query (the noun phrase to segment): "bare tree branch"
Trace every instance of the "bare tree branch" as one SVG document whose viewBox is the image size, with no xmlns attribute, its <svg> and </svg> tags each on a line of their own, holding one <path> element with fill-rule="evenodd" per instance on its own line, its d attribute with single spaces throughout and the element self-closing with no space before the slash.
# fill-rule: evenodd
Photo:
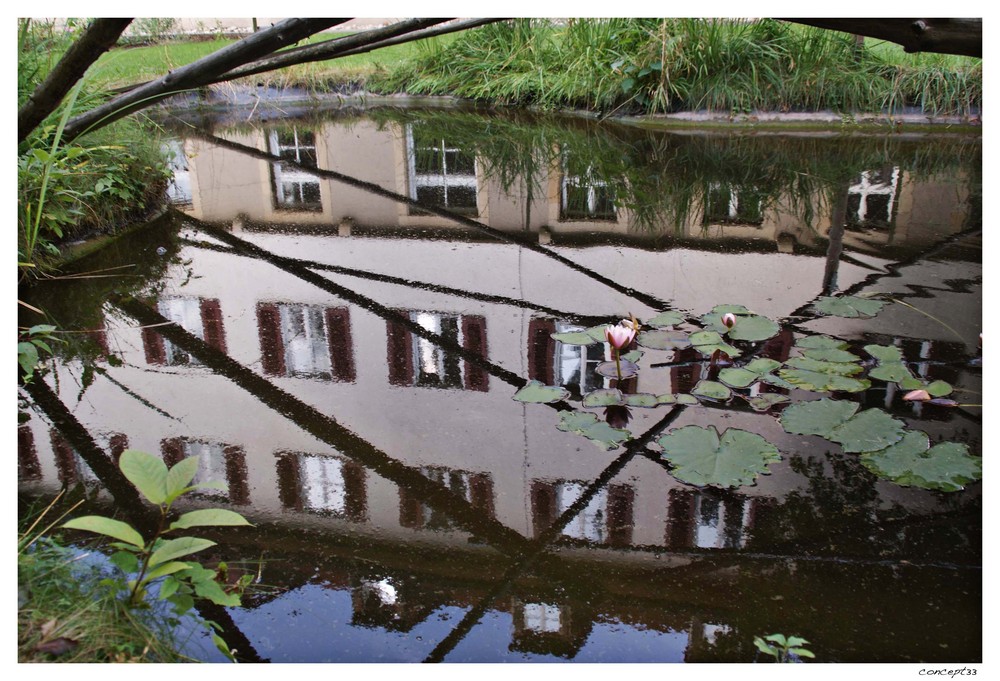
<svg viewBox="0 0 1000 681">
<path fill-rule="evenodd" d="M 18 112 L 18 143 L 22 142 L 47 116 L 55 110 L 66 95 L 94 62 L 113 45 L 131 22 L 132 18 L 112 19 L 98 19 L 91 22 L 77 40 L 73 43 L 48 76 L 35 90 Z"/>
<path fill-rule="evenodd" d="M 982 19 L 856 18 L 790 18 L 781 20 L 821 28 L 857 34 L 887 40 L 901 45 L 906 52 L 932 52 L 977 57 L 982 58 Z"/>
<path fill-rule="evenodd" d="M 267 55 L 327 28 L 344 22 L 349 19 L 287 19 L 183 67 L 177 69 L 160 78 L 114 98 L 108 102 L 70 120 L 64 131 L 64 138 L 67 142 L 87 131 L 101 127 L 174 94 L 181 91 L 202 86 L 226 72 Z"/>
</svg>

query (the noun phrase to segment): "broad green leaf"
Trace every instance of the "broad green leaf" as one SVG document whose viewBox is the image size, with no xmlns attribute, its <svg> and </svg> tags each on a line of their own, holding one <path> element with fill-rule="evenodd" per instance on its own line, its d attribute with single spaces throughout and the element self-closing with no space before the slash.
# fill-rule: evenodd
<svg viewBox="0 0 1000 681">
<path fill-rule="evenodd" d="M 850 419 L 859 410 L 859 405 L 854 402 L 823 398 L 813 401 L 798 403 L 790 406 L 783 411 L 779 421 L 786 432 L 794 434 L 817 435 L 826 438 L 833 429 Z"/>
<path fill-rule="evenodd" d="M 643 325 L 656 329 L 674 326 L 683 323 L 686 318 L 681 313 L 674 311 L 665 311 L 646 321 Z"/>
<path fill-rule="evenodd" d="M 138 572 L 139 567 L 137 555 L 129 550 L 123 550 L 114 552 L 109 558 L 110 561 L 126 574 L 132 574 Z"/>
<path fill-rule="evenodd" d="M 791 401 L 787 396 L 774 393 L 762 393 L 753 397 L 744 397 L 754 410 L 763 412 L 768 410 L 776 404 L 777 404 Z"/>
<path fill-rule="evenodd" d="M 773 634 L 765 637 L 766 640 L 770 641 L 775 642 L 784 647 L 784 646 L 788 645 L 786 638 L 783 634 Z"/>
<path fill-rule="evenodd" d="M 815 656 L 812 652 L 805 648 L 793 647 L 794 648 L 789 648 L 789 652 L 796 655 L 800 657 L 815 658 Z"/>
<path fill-rule="evenodd" d="M 860 365 L 848 362 L 823 361 L 806 357 L 793 357 L 785 361 L 785 366 L 802 370 L 845 376 L 849 376 L 857 374 L 863 370 Z"/>
<path fill-rule="evenodd" d="M 150 582 L 161 577 L 175 573 L 189 568 L 189 564 L 185 562 L 175 561 L 171 561 L 159 565 L 149 571 L 143 581 Z"/>
<path fill-rule="evenodd" d="M 167 468 L 161 459 L 153 455 L 135 450 L 125 450 L 120 457 L 119 466 L 126 478 L 152 503 L 158 505 L 164 503 L 167 494 L 166 490 Z"/>
<path fill-rule="evenodd" d="M 190 594 L 184 593 L 176 593 L 167 598 L 174 606 L 173 610 L 176 615 L 181 616 L 183 615 L 192 609 L 194 605 L 194 599 Z"/>
<path fill-rule="evenodd" d="M 645 408 L 653 408 L 659 405 L 657 396 L 649 393 L 639 393 L 635 394 L 625 395 L 626 404 L 629 406 Z"/>
<path fill-rule="evenodd" d="M 912 376 L 912 374 L 906 365 L 901 362 L 885 362 L 874 368 L 869 371 L 868 376 L 877 379 L 892 383 L 898 383 L 903 381 Z"/>
<path fill-rule="evenodd" d="M 773 374 L 768 374 L 760 376 L 762 381 L 772 386 L 790 390 L 796 388 L 797 386 L 778 376 Z"/>
<path fill-rule="evenodd" d="M 697 351 L 706 356 L 711 356 L 715 351 L 720 351 L 732 358 L 740 356 L 741 352 L 734 347 L 723 341 L 721 335 L 715 331 L 708 330 L 694 333 L 688 338 L 691 344 Z"/>
<path fill-rule="evenodd" d="M 851 377 L 805 370 L 801 369 L 783 369 L 779 372 L 779 376 L 798 388 L 815 392 L 858 392 L 868 389 L 871 384 L 867 379 L 856 379 Z"/>
<path fill-rule="evenodd" d="M 590 392 L 583 396 L 582 403 L 584 407 L 601 407 L 624 404 L 624 397 L 621 391 L 617 389 L 599 389 Z"/>
<path fill-rule="evenodd" d="M 767 473 L 767 466 L 781 459 L 776 447 L 759 435 L 739 429 L 728 429 L 720 437 L 713 425 L 707 428 L 691 425 L 674 430 L 657 440 L 663 448 L 662 456 L 674 466 L 673 475 L 684 482 L 698 486 L 711 485 L 722 487 L 736 487 L 753 484 L 759 475 Z"/>
<path fill-rule="evenodd" d="M 560 412 L 560 421 L 556 427 L 561 431 L 582 433 L 583 430 L 596 424 L 599 420 L 595 414 L 587 412 L 576 412 L 567 410 Z"/>
<path fill-rule="evenodd" d="M 570 345 L 589 345 L 600 342 L 585 331 L 570 331 L 572 332 L 555 333 L 549 334 L 552 338 L 562 343 Z"/>
<path fill-rule="evenodd" d="M 547 386 L 537 380 L 532 380 L 515 394 L 513 398 L 518 401 L 529 403 L 552 403 L 569 398 L 569 391 L 564 388 L 556 386 Z"/>
<path fill-rule="evenodd" d="M 207 599 L 216 604 L 227 607 L 238 607 L 240 604 L 240 598 L 238 594 L 234 593 L 226 593 L 221 587 L 219 583 L 213 580 L 206 580 L 194 582 L 195 592 L 199 597 Z"/>
<path fill-rule="evenodd" d="M 169 526 L 169 530 L 188 529 L 193 527 L 216 526 L 248 526 L 252 525 L 240 514 L 226 509 L 203 509 L 188 512 L 183 514 Z"/>
<path fill-rule="evenodd" d="M 583 332 L 589 335 L 597 342 L 607 342 L 606 331 L 607 326 L 612 326 L 615 324 L 603 324 L 588 328 Z"/>
<path fill-rule="evenodd" d="M 843 349 L 848 347 L 848 342 L 825 335 L 817 335 L 815 336 L 808 336 L 798 339 L 794 344 L 796 348 L 805 349 Z"/>
<path fill-rule="evenodd" d="M 953 389 L 951 385 L 944 381 L 938 380 L 930 383 L 924 388 L 932 397 L 942 397 L 951 393 Z"/>
<path fill-rule="evenodd" d="M 755 358 L 745 365 L 745 368 L 758 374 L 763 375 L 775 370 L 781 366 L 781 362 L 767 358 Z"/>
<path fill-rule="evenodd" d="M 38 352 L 36 346 L 29 342 L 20 342 L 18 345 L 18 361 L 24 371 L 29 374 L 33 373 L 34 367 L 38 364 L 39 358 Z"/>
<path fill-rule="evenodd" d="M 919 431 L 908 431 L 901 441 L 880 451 L 862 453 L 860 460 L 863 465 L 877 475 L 902 485 L 949 492 L 961 490 L 965 484 L 982 478 L 982 459 L 969 454 L 968 449 L 964 444 L 948 442 L 929 447 L 929 439 L 926 433 Z"/>
<path fill-rule="evenodd" d="M 786 641 L 786 645 L 790 647 L 795 647 L 810 643 L 809 641 L 803 638 L 796 636 L 789 636 Z"/>
<path fill-rule="evenodd" d="M 637 344 L 650 349 L 665 350 L 683 349 L 692 345 L 687 334 L 681 331 L 665 330 L 654 330 L 650 331 L 640 331 L 636 339 Z"/>
<path fill-rule="evenodd" d="M 158 597 L 160 600 L 170 598 L 179 590 L 180 582 L 174 578 L 168 577 L 160 584 Z"/>
<path fill-rule="evenodd" d="M 754 637 L 754 642 L 755 646 L 762 652 L 773 657 L 778 657 L 779 653 L 778 653 L 777 649 L 771 646 L 762 639 L 758 637 Z"/>
<path fill-rule="evenodd" d="M 867 317 L 875 316 L 885 304 L 881 301 L 853 296 L 842 296 L 838 297 L 819 297 L 813 307 L 816 311 L 823 315 L 835 316 L 848 318 Z"/>
<path fill-rule="evenodd" d="M 827 362 L 842 363 L 859 362 L 861 358 L 846 350 L 835 348 L 820 348 L 816 349 L 806 348 L 800 350 L 805 357 L 812 359 Z"/>
<path fill-rule="evenodd" d="M 751 341 L 761 341 L 772 337 L 778 333 L 780 329 L 778 324 L 767 318 L 759 315 L 753 314 L 743 306 L 735 305 L 721 305 L 714 307 L 711 311 L 700 318 L 702 325 L 708 330 L 713 330 L 720 334 L 728 334 L 729 338 L 736 340 Z M 729 312 L 737 316 L 737 321 L 731 330 L 722 323 L 722 317 Z"/>
<path fill-rule="evenodd" d="M 878 409 L 868 409 L 852 417 L 842 424 L 832 429 L 827 437 L 832 441 L 839 443 L 846 452 L 865 452 L 878 451 L 903 439 L 905 424 L 901 420 L 893 418 L 885 411 Z"/>
<path fill-rule="evenodd" d="M 895 346 L 890 346 L 870 344 L 863 347 L 865 351 L 880 362 L 889 363 L 902 362 L 903 356 L 901 349 Z"/>
<path fill-rule="evenodd" d="M 183 537 L 163 542 L 150 557 L 148 563 L 152 567 L 171 561 L 176 558 L 194 553 L 205 549 L 215 545 L 216 543 L 207 539 L 192 537 Z"/>
<path fill-rule="evenodd" d="M 83 516 L 64 523 L 62 527 L 69 529 L 83 530 L 111 537 L 141 549 L 144 547 L 144 541 L 142 537 L 136 530 L 126 523 L 101 516 Z"/>
<path fill-rule="evenodd" d="M 196 456 L 192 456 L 183 459 L 168 470 L 166 481 L 166 487 L 167 501 L 172 501 L 178 497 L 192 481 L 197 473 L 199 465 L 199 458 Z"/>
<path fill-rule="evenodd" d="M 605 450 L 612 450 L 617 448 L 624 442 L 631 439 L 631 433 L 625 429 L 614 428 L 603 421 L 598 421 L 596 424 L 581 431 L 580 434 L 593 441 Z"/>
<path fill-rule="evenodd" d="M 724 401 L 730 399 L 732 394 L 730 388 L 718 382 L 707 380 L 700 380 L 696 386 L 691 390 L 691 394 L 713 400 Z"/>
</svg>

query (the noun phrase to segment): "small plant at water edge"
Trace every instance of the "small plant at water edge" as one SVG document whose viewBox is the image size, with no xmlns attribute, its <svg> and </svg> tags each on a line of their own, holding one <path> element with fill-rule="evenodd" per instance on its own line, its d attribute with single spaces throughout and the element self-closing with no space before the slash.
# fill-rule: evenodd
<svg viewBox="0 0 1000 681">
<path fill-rule="evenodd" d="M 795 636 L 785 636 L 781 634 L 772 634 L 762 637 L 754 637 L 754 643 L 758 650 L 765 654 L 775 658 L 777 662 L 785 663 L 800 662 L 800 657 L 812 658 L 816 656 L 802 645 L 810 643 L 806 639 Z"/>
<path fill-rule="evenodd" d="M 197 597 L 223 606 L 232 607 L 240 605 L 240 595 L 253 577 L 246 575 L 233 587 L 226 588 L 220 581 L 218 571 L 206 568 L 196 561 L 177 560 L 216 545 L 212 540 L 191 536 L 172 536 L 180 531 L 198 527 L 249 526 L 249 522 L 238 513 L 224 509 L 202 509 L 184 513 L 168 524 L 172 504 L 183 495 L 197 489 L 215 486 L 211 484 L 191 485 L 198 469 L 198 457 L 188 457 L 169 469 L 162 460 L 152 455 L 134 450 L 127 450 L 121 455 L 119 466 L 122 472 L 144 497 L 159 508 L 160 516 L 156 531 L 148 540 L 128 523 L 103 516 L 93 515 L 75 518 L 63 524 L 64 528 L 93 532 L 115 539 L 111 546 L 118 550 L 109 558 L 126 576 L 120 582 L 127 587 L 129 605 L 133 607 L 146 605 L 146 598 L 154 584 L 158 585 L 158 598 L 173 603 L 175 614 L 182 615 L 193 607 Z M 224 642 L 212 631 L 213 640 L 223 653 L 230 654 Z"/>
</svg>

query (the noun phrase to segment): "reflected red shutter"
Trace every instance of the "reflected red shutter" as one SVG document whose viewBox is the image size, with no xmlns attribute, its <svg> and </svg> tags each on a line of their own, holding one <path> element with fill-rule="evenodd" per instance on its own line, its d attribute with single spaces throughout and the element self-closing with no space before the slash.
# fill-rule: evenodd
<svg viewBox="0 0 1000 681">
<path fill-rule="evenodd" d="M 282 453 L 278 455 L 276 464 L 277 472 L 279 500 L 283 508 L 301 511 L 303 507 L 301 488 L 301 479 L 299 463 L 300 455 L 292 453 Z"/>
<path fill-rule="evenodd" d="M 200 303 L 204 335 L 204 340 L 210 345 L 223 353 L 227 352 L 224 326 L 220 303 L 218 299 L 203 299 Z"/>
<path fill-rule="evenodd" d="M 423 526 L 423 520 L 422 505 L 418 497 L 417 497 L 404 486 L 399 486 L 400 510 L 399 521 L 402 528 L 419 529 Z"/>
<path fill-rule="evenodd" d="M 387 358 L 389 373 L 389 382 L 394 385 L 412 385 L 413 381 L 412 348 L 411 334 L 408 329 L 398 322 L 387 320 Z M 399 314 L 406 315 L 405 311 Z"/>
<path fill-rule="evenodd" d="M 354 461 L 344 461 L 342 468 L 346 497 L 345 501 L 347 518 L 356 522 L 363 522 L 367 516 L 367 497 L 365 469 Z"/>
<path fill-rule="evenodd" d="M 484 359 L 488 359 L 488 351 L 486 331 L 486 321 L 484 317 L 477 315 L 462 316 L 462 326 L 463 346 L 466 350 L 476 354 Z M 488 374 L 483 367 L 464 361 L 465 375 L 465 388 L 469 390 L 482 391 L 488 391 Z"/>
<path fill-rule="evenodd" d="M 128 447 L 128 440 L 127 436 L 121 433 L 116 433 L 111 435 L 109 442 L 109 448 L 112 461 L 117 465 L 119 462 L 121 455 Z"/>
<path fill-rule="evenodd" d="M 533 481 L 530 491 L 533 526 L 533 534 L 536 539 L 555 522 L 557 513 L 555 488 L 553 483 L 544 481 Z"/>
<path fill-rule="evenodd" d="M 533 319 L 529 322 L 528 337 L 528 367 L 529 379 L 539 381 L 547 385 L 553 385 L 554 379 L 555 340 L 551 338 L 551 334 L 555 332 L 555 324 L 553 320 L 545 319 Z"/>
<path fill-rule="evenodd" d="M 277 376 L 282 376 L 286 374 L 286 369 L 283 344 L 280 329 L 280 313 L 276 304 L 270 303 L 258 303 L 256 309 L 259 339 L 261 349 L 262 367 L 266 375 Z"/>
<path fill-rule="evenodd" d="M 65 487 L 76 483 L 77 479 L 76 464 L 73 449 L 60 433 L 53 428 L 50 432 L 50 438 L 55 458 L 59 480 Z"/>
<path fill-rule="evenodd" d="M 41 480 L 41 468 L 34 442 L 33 433 L 28 425 L 21 425 L 18 429 L 18 476 L 20 481 L 37 480 Z"/>
<path fill-rule="evenodd" d="M 166 438 L 161 441 L 161 451 L 164 462 L 168 467 L 172 467 L 181 461 L 184 457 L 184 451 L 183 440 L 180 438 Z"/>
<path fill-rule="evenodd" d="M 607 507 L 608 511 L 608 530 L 609 544 L 615 547 L 627 547 L 632 544 L 634 524 L 634 489 L 631 485 L 617 484 L 609 486 Z"/>
<path fill-rule="evenodd" d="M 223 448 L 230 502 L 236 505 L 249 505 L 250 497 L 247 476 L 246 456 L 242 447 L 230 445 Z"/>
<path fill-rule="evenodd" d="M 474 508 L 481 510 L 490 518 L 495 518 L 494 493 L 492 478 L 489 474 L 483 473 L 478 474 L 474 474 L 470 476 L 470 493 L 471 503 Z"/>
<path fill-rule="evenodd" d="M 673 489 L 668 492 L 668 511 L 665 538 L 667 549 L 677 549 L 692 548 L 694 541 L 694 517 L 695 493 L 687 490 Z"/>
<path fill-rule="evenodd" d="M 327 329 L 332 371 L 335 380 L 349 382 L 353 382 L 356 377 L 350 319 L 350 313 L 348 308 L 327 308 L 326 314 Z"/>
<path fill-rule="evenodd" d="M 141 332 L 141 336 L 147 364 L 154 365 L 166 365 L 166 356 L 163 338 L 152 328 L 143 328 Z"/>
</svg>

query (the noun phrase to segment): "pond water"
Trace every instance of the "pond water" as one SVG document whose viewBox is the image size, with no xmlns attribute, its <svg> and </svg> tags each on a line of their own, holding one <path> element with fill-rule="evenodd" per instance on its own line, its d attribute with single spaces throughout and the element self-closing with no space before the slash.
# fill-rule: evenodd
<svg viewBox="0 0 1000 681">
<path fill-rule="evenodd" d="M 102 512 L 131 513 L 104 462 L 129 448 L 155 453 L 169 463 L 199 455 L 198 480 L 222 483 L 185 504 L 236 509 L 255 527 L 211 534 L 220 544 L 202 555 L 260 575 L 241 607 L 213 613 L 242 659 L 278 662 L 749 662 L 760 659 L 753 637 L 776 633 L 803 636 L 820 662 L 974 662 L 982 660 L 981 383 L 981 138 L 964 134 L 765 133 L 654 129 L 586 119 L 376 106 L 272 115 L 170 113 L 163 122 L 177 131 L 171 210 L 74 266 L 103 276 L 45 282 L 22 294 L 63 329 L 77 329 L 43 378 L 57 401 L 23 395 L 18 460 L 23 499 L 74 488 Z M 611 347 L 585 331 L 633 316 L 644 326 L 628 357 L 637 375 L 618 379 Z M 912 388 L 927 388 L 938 401 L 903 399 Z M 542 384 L 552 393 L 534 400 L 521 389 Z M 809 413 L 833 400 L 840 416 Z M 194 654 L 214 661 L 219 654 L 193 643 Z M 719 324 L 728 310 L 738 318 L 732 330 Z"/>
</svg>

